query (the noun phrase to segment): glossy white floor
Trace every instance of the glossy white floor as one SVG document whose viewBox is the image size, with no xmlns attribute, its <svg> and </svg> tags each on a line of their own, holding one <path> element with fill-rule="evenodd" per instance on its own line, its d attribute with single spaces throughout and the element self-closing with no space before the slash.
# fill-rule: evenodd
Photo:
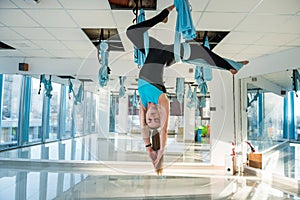
<svg viewBox="0 0 300 200">
<path fill-rule="evenodd" d="M 263 175 L 268 170 L 287 178 L 295 180 L 295 184 L 299 184 L 299 148 L 300 144 L 287 144 L 282 148 L 276 149 L 269 154 L 271 164 L 266 165 L 266 169 L 254 175 L 241 174 L 232 176 L 226 175 L 223 168 L 210 166 L 210 158 L 209 145 L 204 143 L 184 143 L 176 137 L 169 138 L 165 158 L 165 167 L 163 176 L 157 176 L 154 172 L 139 136 L 113 135 L 107 140 L 94 135 L 74 139 L 33 146 L 25 148 L 0 152 L 0 199 L 78 199 L 202 199 L 300 199 L 299 189 L 294 185 L 290 187 L 286 184 L 281 184 Z"/>
</svg>

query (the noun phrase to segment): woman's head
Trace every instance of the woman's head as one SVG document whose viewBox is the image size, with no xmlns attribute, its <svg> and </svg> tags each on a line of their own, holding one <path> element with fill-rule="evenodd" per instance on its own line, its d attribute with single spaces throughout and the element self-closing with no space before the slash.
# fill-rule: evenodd
<svg viewBox="0 0 300 200">
<path fill-rule="evenodd" d="M 156 129 L 160 127 L 161 123 L 161 118 L 159 109 L 157 105 L 152 104 L 151 106 L 148 106 L 146 113 L 146 124 L 147 124 L 149 128 L 154 129 Z"/>
</svg>

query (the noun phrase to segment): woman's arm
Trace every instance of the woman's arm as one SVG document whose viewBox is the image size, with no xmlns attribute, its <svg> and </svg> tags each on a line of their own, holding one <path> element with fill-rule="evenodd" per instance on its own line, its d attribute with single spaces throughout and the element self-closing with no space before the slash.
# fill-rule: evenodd
<svg viewBox="0 0 300 200">
<path fill-rule="evenodd" d="M 168 134 L 168 126 L 170 111 L 170 103 L 168 98 L 166 94 L 164 92 L 160 97 L 158 103 L 161 107 L 161 126 L 162 124 L 161 131 L 161 137 L 160 148 L 163 149 L 165 148 Z"/>
<path fill-rule="evenodd" d="M 160 141 L 160 148 L 158 152 L 156 160 L 155 159 L 154 163 L 155 168 L 159 163 L 159 162 L 162 157 L 163 156 L 165 147 L 166 147 L 168 135 L 168 126 L 170 111 L 170 103 L 168 98 L 164 92 L 159 98 L 158 104 L 160 105 L 161 112 L 161 122 L 162 128 L 161 126 Z"/>
<path fill-rule="evenodd" d="M 139 114 L 141 130 L 141 135 L 144 142 L 145 146 L 149 144 L 150 144 L 150 139 L 149 135 L 148 128 L 145 121 L 146 109 L 142 104 L 143 103 L 140 103 L 140 107 Z"/>
<path fill-rule="evenodd" d="M 150 142 L 150 140 L 149 131 L 145 121 L 146 108 L 140 102 L 140 108 L 139 115 L 140 119 L 141 133 L 144 143 L 145 147 L 150 158 L 153 164 L 157 157 L 156 153 L 157 152 L 153 151 L 152 146 Z"/>
</svg>

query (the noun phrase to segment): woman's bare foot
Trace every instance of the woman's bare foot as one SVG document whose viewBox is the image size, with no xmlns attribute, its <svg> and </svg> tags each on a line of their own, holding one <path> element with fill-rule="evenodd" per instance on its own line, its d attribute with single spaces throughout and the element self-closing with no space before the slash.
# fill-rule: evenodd
<svg viewBox="0 0 300 200">
<path fill-rule="evenodd" d="M 168 7 L 167 8 L 167 9 L 169 12 L 173 10 L 175 7 L 174 3 L 173 5 L 172 5 Z"/>
<path fill-rule="evenodd" d="M 237 73 L 237 70 L 233 69 L 228 70 L 233 74 L 233 75 Z"/>
<path fill-rule="evenodd" d="M 238 61 L 238 63 L 240 63 L 244 65 L 246 65 L 250 62 L 247 60 L 243 61 Z"/>
</svg>

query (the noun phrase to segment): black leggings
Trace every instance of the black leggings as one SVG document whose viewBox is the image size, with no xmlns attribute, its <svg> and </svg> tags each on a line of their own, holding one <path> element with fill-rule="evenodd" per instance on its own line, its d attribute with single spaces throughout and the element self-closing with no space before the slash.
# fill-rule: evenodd
<svg viewBox="0 0 300 200">
<path fill-rule="evenodd" d="M 137 24 L 132 25 L 128 28 L 126 33 L 128 37 L 132 42 L 139 50 L 145 54 L 144 40 L 143 36 L 144 32 L 148 30 L 152 27 L 161 22 L 168 16 L 169 12 L 166 8 L 163 11 L 154 17 Z M 206 47 L 201 45 L 197 43 L 189 43 L 191 50 L 191 54 L 188 60 L 201 59 L 205 60 L 208 64 L 222 68 L 226 70 L 235 69 L 224 59 L 216 54 Z M 153 38 L 150 38 L 149 49 L 165 49 L 164 56 L 155 54 L 151 55 L 155 59 L 147 58 L 150 63 L 158 57 L 161 57 L 161 59 L 165 59 L 166 63 L 173 63 L 169 61 L 174 59 L 174 45 L 165 45 Z M 183 45 L 181 45 L 181 49 L 180 53 L 181 59 L 183 56 Z M 163 60 L 161 64 L 165 64 Z M 160 51 L 155 51 L 158 52 Z"/>
</svg>

